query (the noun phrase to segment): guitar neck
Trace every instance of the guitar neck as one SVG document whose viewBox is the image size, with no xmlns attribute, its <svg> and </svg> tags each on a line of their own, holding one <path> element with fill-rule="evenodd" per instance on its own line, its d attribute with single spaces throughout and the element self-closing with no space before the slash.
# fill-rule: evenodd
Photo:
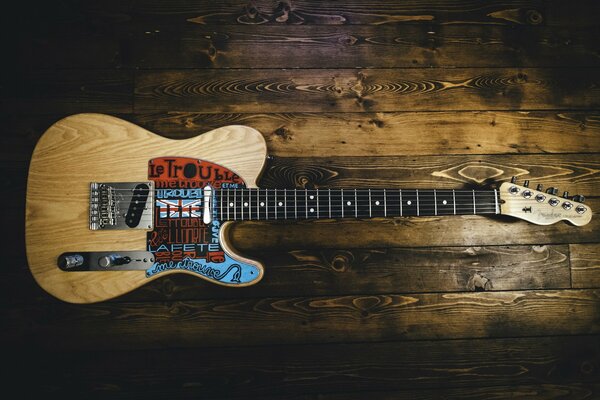
<svg viewBox="0 0 600 400">
<path fill-rule="evenodd" d="M 246 220 L 275 220 L 365 218 L 416 216 L 459 215 L 487 215 L 500 213 L 500 202 L 497 190 L 406 189 L 243 189 L 215 189 L 214 206 L 213 211 L 221 221 Z"/>
</svg>

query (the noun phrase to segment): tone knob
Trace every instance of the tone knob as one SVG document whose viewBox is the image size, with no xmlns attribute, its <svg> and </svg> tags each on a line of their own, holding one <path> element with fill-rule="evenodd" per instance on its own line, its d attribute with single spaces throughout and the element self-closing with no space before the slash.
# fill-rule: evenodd
<svg viewBox="0 0 600 400">
<path fill-rule="evenodd" d="M 62 256 L 59 259 L 59 266 L 63 269 L 71 269 L 79 267 L 83 265 L 85 260 L 83 256 L 79 254 L 70 254 L 72 255 Z"/>
<path fill-rule="evenodd" d="M 109 254 L 98 259 L 98 265 L 104 268 L 108 268 L 113 266 L 126 264 L 130 262 L 132 260 L 128 257 L 122 257 L 118 254 Z"/>
<path fill-rule="evenodd" d="M 573 201 L 577 202 L 582 203 L 585 201 L 585 197 L 582 195 L 578 195 L 580 194 L 573 196 Z"/>
</svg>

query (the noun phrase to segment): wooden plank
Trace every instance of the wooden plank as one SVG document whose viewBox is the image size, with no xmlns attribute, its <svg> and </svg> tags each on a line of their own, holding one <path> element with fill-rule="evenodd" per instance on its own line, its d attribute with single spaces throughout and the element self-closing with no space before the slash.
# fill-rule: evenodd
<svg viewBox="0 0 600 400">
<path fill-rule="evenodd" d="M 581 288 L 600 287 L 600 244 L 596 243 L 591 244 L 581 245 L 574 244 L 570 245 L 571 252 L 571 263 L 572 285 L 575 288 Z"/>
<path fill-rule="evenodd" d="M 600 152 L 600 141 L 596 140 L 600 132 L 600 112 L 594 111 L 571 112 L 539 111 L 514 112 L 484 111 L 476 112 L 317 113 L 272 113 L 244 114 L 240 113 L 216 114 L 173 112 L 118 115 L 155 133 L 175 139 L 188 138 L 227 125 L 247 125 L 259 130 L 266 139 L 269 155 L 284 156 L 326 157 L 334 154 L 341 156 L 468 154 L 539 153 L 557 153 Z M 66 115 L 19 116 L 4 116 L 1 120 L 7 132 L 12 134 L 0 137 L 0 158 L 6 161 L 11 160 L 18 161 L 29 160 L 35 144 L 43 132 L 53 123 Z"/>
<path fill-rule="evenodd" d="M 547 154 L 543 155 L 471 155 L 372 157 L 334 157 L 320 158 L 314 157 L 272 158 L 259 183 L 260 187 L 279 188 L 328 188 L 352 188 L 356 187 L 389 188 L 441 188 L 454 189 L 470 187 L 480 187 L 487 184 L 508 181 L 515 175 L 520 183 L 530 179 L 532 187 L 542 183 L 544 187 L 557 186 L 574 194 L 578 192 L 588 196 L 599 196 L 600 161 L 597 154 Z"/>
<path fill-rule="evenodd" d="M 260 283 L 240 291 L 215 285 L 186 274 L 168 275 L 147 284 L 125 296 L 117 298 L 114 302 L 249 298 L 289 296 L 314 296 L 360 294 L 384 294 L 394 292 L 413 293 L 550 289 L 570 288 L 570 278 L 568 245 L 548 245 L 544 246 L 503 246 L 427 248 L 295 250 L 287 252 L 274 249 L 250 252 L 250 256 L 265 262 L 266 274 Z M 32 278 L 25 259 L 20 254 L 7 258 L 6 267 L 0 274 L 0 291 L 6 299 L 4 303 L 17 304 L 49 302 L 53 300 L 39 288 Z M 22 249 L 23 244 L 21 239 L 17 248 Z"/>
<path fill-rule="evenodd" d="M 157 111 L 190 111 L 210 113 L 247 112 L 325 112 L 474 110 L 571 109 L 600 108 L 599 77 L 595 69 L 545 69 L 533 68 L 511 69 L 458 68 L 454 69 L 351 69 L 237 70 L 185 70 L 139 71 L 136 77 L 134 108 L 136 112 Z"/>
<path fill-rule="evenodd" d="M 335 154 L 339 156 L 455 154 L 538 153 L 559 153 L 600 152 L 600 141 L 596 139 L 600 132 L 600 113 L 593 111 L 577 113 L 573 112 L 536 111 L 518 112 L 485 111 L 477 112 L 320 113 L 269 113 L 249 114 L 243 113 L 215 114 L 176 112 L 137 114 L 124 117 L 154 132 L 174 138 L 184 138 L 228 124 L 249 125 L 262 132 L 267 142 L 269 154 L 280 156 L 292 156 L 321 157 Z"/>
<path fill-rule="evenodd" d="M 14 352 L 15 362 L 11 362 L 7 382 L 27 382 L 19 393 L 35 390 L 67 398 L 82 397 L 94 393 L 96 397 L 135 398 L 220 398 L 303 399 L 429 399 L 434 398 L 457 399 L 483 399 L 511 397 L 517 399 L 547 398 L 576 399 L 591 398 L 590 393 L 597 393 L 599 373 L 597 367 L 600 355 L 598 336 L 577 336 L 573 337 L 558 337 L 381 343 L 362 344 L 312 345 L 179 349 L 175 348 L 141 352 L 128 350 L 103 352 L 95 349 L 74 353 L 38 353 L 37 349 Z"/>
<path fill-rule="evenodd" d="M 350 220 L 342 222 L 334 221 L 300 222 L 292 224 L 284 224 L 260 222 L 241 222 L 233 226 L 231 232 L 233 245 L 244 253 L 275 248 L 292 250 L 298 248 L 298 243 L 302 243 L 302 247 L 318 249 L 327 248 L 359 248 L 456 246 L 515 245 L 536 245 L 540 243 L 583 243 L 598 242 L 600 237 L 600 218 L 593 218 L 590 224 L 580 227 L 576 227 L 562 223 L 545 226 L 535 225 L 507 217 L 487 218 L 472 216 L 461 217 L 401 218 L 390 220 L 380 220 L 360 221 Z M 594 199 L 589 201 L 591 208 L 597 211 L 600 201 Z"/>
<path fill-rule="evenodd" d="M 186 301 L 151 303 L 102 303 L 79 305 L 61 303 L 1 308 L 0 315 L 6 328 L 0 332 L 0 338 L 18 347 L 34 344 L 37 348 L 58 350 L 107 349 L 137 349 L 160 348 L 171 343 L 178 347 L 242 346 L 309 343 L 361 342 L 498 337 L 517 337 L 551 335 L 598 334 L 600 327 L 597 311 L 600 304 L 600 290 L 580 289 L 465 293 L 362 295 L 315 297 L 258 298 L 254 299 Z"/>
<path fill-rule="evenodd" d="M 85 69 L 83 70 L 35 70 L 31 72 L 21 72 L 6 83 L 5 91 L 2 97 L 6 112 L 30 115 L 35 114 L 47 114 L 88 112 L 127 113 L 132 111 L 133 72 L 123 70 Z"/>
<path fill-rule="evenodd" d="M 465 25 L 438 26 L 422 25 L 386 26 L 230 26 L 178 25 L 147 22 L 136 28 L 130 37 L 133 65 L 144 68 L 343 68 L 454 67 L 572 67 L 600 65 L 596 39 L 600 34 L 598 27 L 588 29 Z"/>
<path fill-rule="evenodd" d="M 178 21 L 183 18 L 198 24 L 241 24 L 283 24 L 287 25 L 304 24 L 318 25 L 363 24 L 377 25 L 394 24 L 454 24 L 458 23 L 481 24 L 536 25 L 570 25 L 593 26 L 598 22 L 593 16 L 598 4 L 592 0 L 580 1 L 573 7 L 557 0 L 543 2 L 538 0 L 485 1 L 452 2 L 446 1 L 414 1 L 406 4 L 391 0 L 354 0 L 346 1 L 342 4 L 330 1 L 298 0 L 287 1 L 271 0 L 256 0 L 251 3 L 244 1 L 221 1 L 217 3 L 201 0 L 174 3 L 145 0 L 134 3 L 133 10 L 136 14 L 173 18 Z"/>
<path fill-rule="evenodd" d="M 260 252 L 251 252 L 252 257 L 265 261 L 266 275 L 260 283 L 239 292 L 202 282 L 187 275 L 170 275 L 137 290 L 116 301 L 181 300 L 195 299 L 274 296 L 368 294 L 471 291 L 545 289 L 570 288 L 570 275 L 568 263 L 568 250 L 566 245 L 550 246 L 509 246 L 418 248 L 323 250 L 297 250 L 282 252 L 276 248 Z"/>
</svg>

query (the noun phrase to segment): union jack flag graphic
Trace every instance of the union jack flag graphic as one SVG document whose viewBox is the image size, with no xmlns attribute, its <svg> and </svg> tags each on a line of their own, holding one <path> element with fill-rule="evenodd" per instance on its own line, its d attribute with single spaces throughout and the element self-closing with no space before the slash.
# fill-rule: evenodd
<svg viewBox="0 0 600 400">
<path fill-rule="evenodd" d="M 188 218 L 201 217 L 202 204 L 202 200 L 188 200 L 176 199 L 170 200 L 156 200 L 156 205 L 159 209 L 159 214 L 160 218 Z"/>
</svg>

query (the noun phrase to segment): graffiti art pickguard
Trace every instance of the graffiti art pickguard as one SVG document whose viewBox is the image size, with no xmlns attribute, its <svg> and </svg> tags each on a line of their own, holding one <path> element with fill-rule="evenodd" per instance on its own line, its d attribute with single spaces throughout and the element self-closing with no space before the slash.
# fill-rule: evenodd
<svg viewBox="0 0 600 400">
<path fill-rule="evenodd" d="M 146 272 L 146 276 L 150 277 L 168 270 L 184 270 L 195 273 L 209 280 L 231 285 L 243 285 L 260 278 L 260 272 L 257 267 L 235 259 L 222 248 L 219 234 L 222 222 L 218 220 L 217 210 L 213 210 L 212 222 L 207 225 L 203 223 L 202 215 L 204 211 L 203 188 L 208 185 L 215 189 L 226 188 L 242 188 L 246 185 L 239 176 L 225 167 L 205 161 L 192 158 L 174 157 L 163 157 L 149 160 L 149 179 L 155 182 L 154 211 L 154 228 L 148 235 L 148 250 L 154 254 L 154 264 Z M 215 195 L 213 191 L 213 205 Z"/>
</svg>

